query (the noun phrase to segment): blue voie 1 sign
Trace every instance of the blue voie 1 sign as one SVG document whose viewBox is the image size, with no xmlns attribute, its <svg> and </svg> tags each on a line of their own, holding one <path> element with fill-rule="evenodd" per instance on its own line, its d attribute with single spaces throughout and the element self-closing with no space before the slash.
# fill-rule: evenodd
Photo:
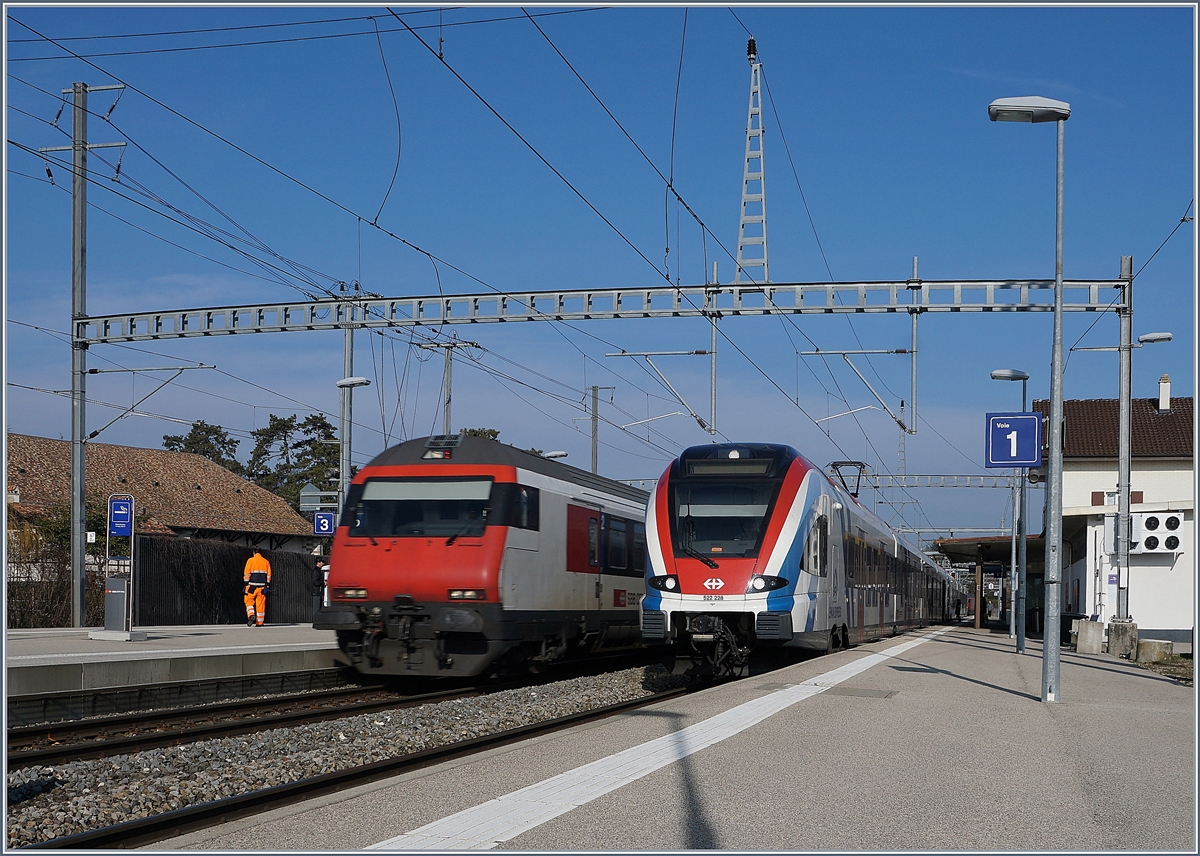
<svg viewBox="0 0 1200 856">
<path fill-rule="evenodd" d="M 132 511 L 133 499 L 126 497 L 121 498 L 115 497 L 110 497 L 109 504 L 109 536 L 128 537 L 133 534 L 133 516 Z"/>
<path fill-rule="evenodd" d="M 336 512 L 317 512 L 314 514 L 313 527 L 314 535 L 321 536 L 332 536 L 335 531 L 335 524 Z"/>
<path fill-rule="evenodd" d="M 1041 440 L 1042 422 L 1041 413 L 987 413 L 986 468 L 1040 467 L 1042 463 L 1042 444 Z"/>
</svg>

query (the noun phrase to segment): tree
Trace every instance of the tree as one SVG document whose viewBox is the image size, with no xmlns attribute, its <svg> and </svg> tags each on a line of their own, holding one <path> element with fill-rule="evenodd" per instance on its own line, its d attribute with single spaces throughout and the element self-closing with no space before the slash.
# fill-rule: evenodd
<svg viewBox="0 0 1200 856">
<path fill-rule="evenodd" d="M 478 437 L 494 441 L 498 441 L 498 437 L 500 432 L 498 429 L 484 428 L 470 428 L 468 429 L 460 429 L 460 433 L 466 436 Z"/>
<path fill-rule="evenodd" d="M 211 425 L 202 420 L 192 423 L 190 431 L 185 435 L 163 435 L 163 447 L 169 451 L 199 454 L 240 475 L 245 475 L 246 468 L 234 457 L 240 441 L 230 437 L 227 431 L 219 425 Z"/>
<path fill-rule="evenodd" d="M 335 489 L 338 477 L 340 452 L 334 428 L 323 414 L 314 414 L 301 421 L 295 416 L 279 417 L 272 414 L 266 427 L 251 432 L 256 442 L 246 470 L 255 483 L 285 499 L 298 511 L 300 489 L 310 482 L 323 491 Z"/>
</svg>

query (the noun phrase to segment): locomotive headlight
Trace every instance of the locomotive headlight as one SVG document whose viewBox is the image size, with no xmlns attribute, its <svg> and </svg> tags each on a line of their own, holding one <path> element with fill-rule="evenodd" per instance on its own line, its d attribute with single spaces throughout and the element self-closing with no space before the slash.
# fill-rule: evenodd
<svg viewBox="0 0 1200 856">
<path fill-rule="evenodd" d="M 486 591 L 481 589 L 455 589 L 448 591 L 448 597 L 452 600 L 486 600 Z"/>
<path fill-rule="evenodd" d="M 785 587 L 788 583 L 787 579 L 781 577 L 775 576 L 753 575 L 750 579 L 746 591 L 747 594 L 760 593 Z"/>
<path fill-rule="evenodd" d="M 369 596 L 366 588 L 334 588 L 333 593 L 335 598 L 350 599 L 365 599 Z"/>
<path fill-rule="evenodd" d="M 665 575 L 663 576 L 652 576 L 647 579 L 647 585 L 652 588 L 657 590 L 669 592 L 679 592 L 679 583 L 677 575 Z"/>
</svg>

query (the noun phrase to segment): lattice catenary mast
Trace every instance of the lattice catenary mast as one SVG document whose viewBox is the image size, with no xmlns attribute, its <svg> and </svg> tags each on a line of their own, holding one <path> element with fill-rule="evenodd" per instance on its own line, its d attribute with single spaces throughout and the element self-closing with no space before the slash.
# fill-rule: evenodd
<svg viewBox="0 0 1200 856">
<path fill-rule="evenodd" d="M 751 74 L 742 195 L 735 283 L 748 282 L 766 283 L 770 281 L 768 267 L 761 93 L 760 88 L 761 70 L 754 38 L 748 40 L 747 53 L 751 68 Z"/>
</svg>

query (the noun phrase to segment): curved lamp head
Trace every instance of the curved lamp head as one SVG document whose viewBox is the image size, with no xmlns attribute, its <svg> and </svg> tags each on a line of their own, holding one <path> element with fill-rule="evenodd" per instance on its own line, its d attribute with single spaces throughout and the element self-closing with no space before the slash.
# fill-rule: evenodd
<svg viewBox="0 0 1200 856">
<path fill-rule="evenodd" d="M 1022 122 L 1030 122 L 1034 123 L 1064 120 L 1068 119 L 1071 111 L 1068 103 L 1039 96 L 1025 96 L 995 99 L 988 107 L 989 118 L 993 121 Z"/>
<path fill-rule="evenodd" d="M 1141 344 L 1164 342 L 1168 342 L 1172 340 L 1173 334 L 1169 332 L 1154 332 L 1139 336 L 1137 341 Z"/>
<path fill-rule="evenodd" d="M 566 451 L 557 450 L 546 452 L 541 456 L 544 458 L 551 459 L 564 458 L 569 455 Z"/>
<path fill-rule="evenodd" d="M 998 369 L 991 372 L 991 378 L 995 380 L 1019 381 L 1026 381 L 1030 377 L 1028 373 L 1017 369 Z"/>
<path fill-rule="evenodd" d="M 370 385 L 371 381 L 367 378 L 361 376 L 345 377 L 335 383 L 338 388 L 352 388 Z"/>
</svg>

